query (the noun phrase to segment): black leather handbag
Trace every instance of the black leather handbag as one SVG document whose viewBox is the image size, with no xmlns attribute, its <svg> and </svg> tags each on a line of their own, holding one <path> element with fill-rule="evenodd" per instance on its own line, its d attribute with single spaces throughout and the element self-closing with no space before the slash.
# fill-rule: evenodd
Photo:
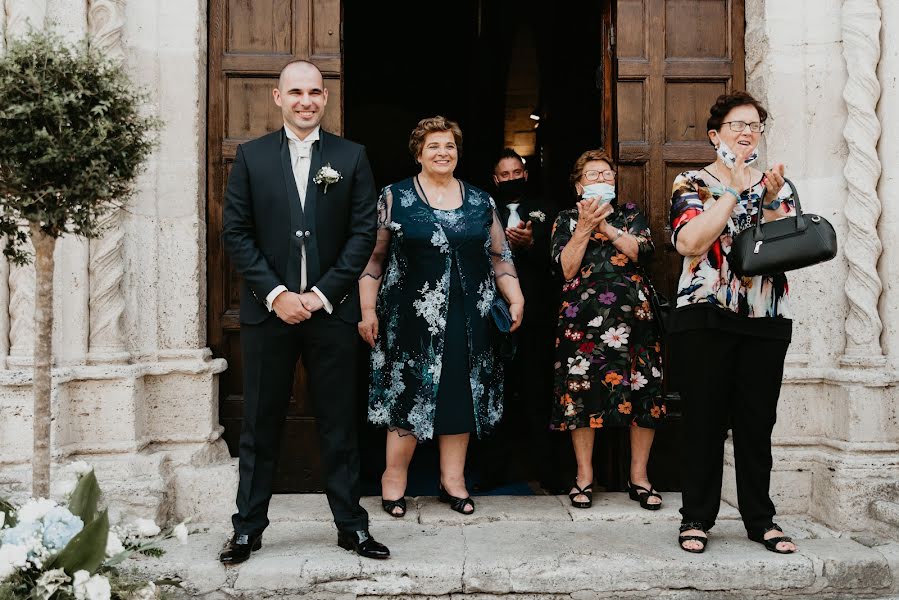
<svg viewBox="0 0 899 600">
<path fill-rule="evenodd" d="M 735 235 L 727 260 L 731 269 L 736 275 L 743 277 L 762 275 L 774 275 L 824 262 L 833 259 L 837 252 L 837 239 L 832 225 L 823 217 L 802 211 L 796 186 L 788 179 L 784 179 L 792 191 L 796 212 L 795 218 L 785 218 L 770 222 L 762 223 L 764 194 L 760 200 L 758 223 Z"/>
<path fill-rule="evenodd" d="M 648 277 L 644 276 L 644 280 L 650 293 L 649 300 L 655 323 L 661 336 L 667 335 L 668 331 L 668 326 L 667 322 L 671 313 L 671 304 L 667 297 L 656 290 L 651 281 Z"/>
</svg>

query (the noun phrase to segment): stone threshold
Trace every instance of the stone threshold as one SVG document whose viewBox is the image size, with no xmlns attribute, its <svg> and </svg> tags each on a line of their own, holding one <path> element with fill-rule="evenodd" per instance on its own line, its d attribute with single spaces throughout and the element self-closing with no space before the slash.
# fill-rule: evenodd
<svg viewBox="0 0 899 600">
<path fill-rule="evenodd" d="M 705 555 L 688 554 L 676 546 L 680 494 L 665 492 L 665 507 L 658 512 L 645 511 L 621 493 L 598 493 L 592 509 L 572 509 L 566 496 L 476 496 L 477 510 L 473 516 L 458 515 L 432 497 L 409 498 L 409 511 L 405 519 L 394 519 L 381 510 L 379 497 L 365 497 L 363 504 L 370 511 L 372 535 L 390 547 L 393 555 L 388 561 L 368 560 L 336 547 L 336 534 L 324 495 L 276 495 L 270 511 L 271 524 L 264 536 L 262 549 L 243 565 L 223 567 L 216 558 L 229 533 L 228 523 L 196 525 L 187 547 L 171 543 L 164 559 L 138 557 L 127 564 L 150 577 L 179 576 L 191 596 L 209 599 L 390 598 L 469 598 L 485 600 L 501 597 L 562 600 L 654 598 L 683 600 L 757 598 L 805 598 L 826 599 L 899 598 L 899 542 L 865 539 L 862 543 L 801 516 L 785 515 L 776 519 L 801 547 L 797 555 L 779 556 L 748 540 L 735 509 L 725 504 Z"/>
</svg>

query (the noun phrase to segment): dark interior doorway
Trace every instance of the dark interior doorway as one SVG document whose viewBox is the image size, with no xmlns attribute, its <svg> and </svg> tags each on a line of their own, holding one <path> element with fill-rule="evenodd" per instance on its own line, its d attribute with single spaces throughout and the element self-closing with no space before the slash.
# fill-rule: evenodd
<svg viewBox="0 0 899 600">
<path fill-rule="evenodd" d="M 567 177 L 576 157 L 585 150 L 602 147 L 611 150 L 611 112 L 610 99 L 611 63 L 605 29 L 612 22 L 609 2 L 581 0 L 566 3 L 565 10 L 547 10 L 545 4 L 530 0 L 459 0 L 452 3 L 416 3 L 412 10 L 387 10 L 384 3 L 350 2 L 344 3 L 344 135 L 367 146 L 378 187 L 412 176 L 417 170 L 407 148 L 409 134 L 420 119 L 440 114 L 459 122 L 464 135 L 463 152 L 455 175 L 493 194 L 492 169 L 494 159 L 505 146 L 512 146 L 528 160 L 529 184 L 558 208 L 570 207 L 574 201 Z M 596 476 L 599 483 L 620 490 L 627 477 L 627 432 L 605 431 L 597 437 Z M 366 493 L 378 494 L 383 465 L 384 432 L 363 426 L 363 469 Z M 436 493 L 437 475 L 436 443 L 420 446 L 410 471 L 409 495 Z M 573 458 L 559 468 L 574 473 Z M 365 406 L 367 390 L 360 386 L 360 405 Z"/>
</svg>

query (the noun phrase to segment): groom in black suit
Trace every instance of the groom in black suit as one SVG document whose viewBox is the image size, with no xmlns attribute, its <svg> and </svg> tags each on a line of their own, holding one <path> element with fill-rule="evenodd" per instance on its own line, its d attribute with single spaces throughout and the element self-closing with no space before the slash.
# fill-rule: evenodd
<svg viewBox="0 0 899 600">
<path fill-rule="evenodd" d="M 376 189 L 364 147 L 320 129 L 328 97 L 320 70 L 308 61 L 293 61 L 283 68 L 273 96 L 282 113 L 285 127 L 238 147 L 225 194 L 223 241 L 232 263 L 242 277 L 240 312 L 244 389 L 244 415 L 239 451 L 240 479 L 237 495 L 237 511 L 232 518 L 234 534 L 219 557 L 223 563 L 240 563 L 261 546 L 261 535 L 269 522 L 267 517 L 283 424 L 293 384 L 296 362 L 301 356 L 308 375 L 310 398 L 314 406 L 326 481 L 326 493 L 338 531 L 338 545 L 368 558 L 388 558 L 389 550 L 369 536 L 367 512 L 359 505 L 359 456 L 355 414 L 359 308 L 358 279 L 373 250 L 376 238 Z"/>
</svg>

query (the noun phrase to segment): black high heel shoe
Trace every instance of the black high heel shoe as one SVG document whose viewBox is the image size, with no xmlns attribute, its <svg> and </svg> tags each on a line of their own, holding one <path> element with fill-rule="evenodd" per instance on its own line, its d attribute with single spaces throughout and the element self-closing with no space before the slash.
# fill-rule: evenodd
<svg viewBox="0 0 899 600">
<path fill-rule="evenodd" d="M 382 506 L 383 510 L 395 518 L 402 518 L 406 515 L 407 509 L 406 500 L 404 496 L 397 500 L 387 500 L 382 497 Z M 402 511 L 399 513 L 393 512 L 398 508 Z"/>
<path fill-rule="evenodd" d="M 692 553 L 703 553 L 708 545 L 709 541 L 707 530 L 701 522 L 687 522 L 681 524 L 679 530 L 678 542 L 682 550 Z M 684 543 L 689 541 L 699 542 L 703 545 L 698 549 L 692 549 L 684 547 Z M 684 532 L 690 530 L 699 530 L 706 534 L 705 536 L 691 535 L 685 535 Z"/>
<path fill-rule="evenodd" d="M 652 487 L 649 489 L 632 483 L 628 480 L 627 487 L 630 500 L 638 501 L 641 507 L 647 510 L 659 510 L 662 506 L 662 496 L 655 491 Z M 660 503 L 650 503 L 649 500 L 651 497 L 655 497 L 659 499 Z"/>
<path fill-rule="evenodd" d="M 578 484 L 576 479 L 572 485 L 572 487 L 578 491 L 572 492 L 568 494 L 573 507 L 585 509 L 592 507 L 592 483 L 588 484 L 582 489 Z M 574 499 L 581 495 L 587 497 L 587 501 L 578 501 Z"/>
<path fill-rule="evenodd" d="M 475 510 L 475 505 L 471 497 L 462 498 L 451 496 L 440 484 L 438 500 L 443 503 L 448 503 L 451 509 L 464 515 L 471 515 Z M 465 510 L 467 506 L 471 507 L 470 511 Z"/>
</svg>

